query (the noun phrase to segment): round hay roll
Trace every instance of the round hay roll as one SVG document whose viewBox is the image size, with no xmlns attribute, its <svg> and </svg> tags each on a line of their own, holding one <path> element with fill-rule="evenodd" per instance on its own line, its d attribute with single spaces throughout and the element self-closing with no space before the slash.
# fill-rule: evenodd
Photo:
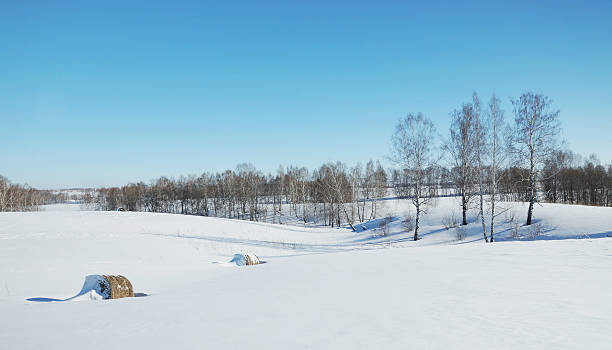
<svg viewBox="0 0 612 350">
<path fill-rule="evenodd" d="M 251 253 L 247 253 L 246 256 L 246 265 L 256 265 L 261 263 L 259 259 L 256 255 Z"/>
<path fill-rule="evenodd" d="M 233 258 L 230 262 L 234 262 L 237 266 L 254 265 L 261 264 L 262 262 L 261 261 L 255 254 L 251 253 L 246 253 L 242 254 L 235 254 Z"/>
<path fill-rule="evenodd" d="M 125 277 L 121 275 L 103 275 L 109 284 L 110 288 L 110 299 L 116 299 L 126 297 L 134 297 L 133 287 L 130 281 Z"/>
<path fill-rule="evenodd" d="M 134 295 L 132 284 L 130 282 L 126 277 L 119 275 L 96 275 L 96 283 L 97 281 L 96 291 L 105 299 L 116 299 L 126 297 L 133 297 Z"/>
</svg>

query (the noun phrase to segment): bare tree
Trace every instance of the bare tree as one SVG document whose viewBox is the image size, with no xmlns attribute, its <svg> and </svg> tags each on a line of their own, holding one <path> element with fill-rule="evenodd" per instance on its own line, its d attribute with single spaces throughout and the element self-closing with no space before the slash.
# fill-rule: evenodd
<svg viewBox="0 0 612 350">
<path fill-rule="evenodd" d="M 308 185 L 309 181 L 309 173 L 307 168 L 303 167 L 298 169 L 296 173 L 296 179 L 298 187 L 299 196 L 299 200 L 301 204 L 302 208 L 302 220 L 305 225 L 308 218 L 308 206 L 307 206 L 309 194 L 309 189 Z"/>
<path fill-rule="evenodd" d="M 494 242 L 494 235 L 495 229 L 494 220 L 500 214 L 496 214 L 496 210 L 498 183 L 498 175 L 501 171 L 501 164 L 503 164 L 506 156 L 506 152 L 502 138 L 505 123 L 504 122 L 504 116 L 503 112 L 500 108 L 500 100 L 494 95 L 493 95 L 489 104 L 488 116 L 489 120 L 488 123 L 491 129 L 490 142 L 491 146 L 490 151 L 490 207 L 491 217 L 489 242 Z"/>
<path fill-rule="evenodd" d="M 478 168 L 477 171 L 479 188 L 478 192 L 479 196 L 479 214 L 481 221 L 483 235 L 486 242 L 488 242 L 484 213 L 484 195 L 483 182 L 484 172 L 482 156 L 483 150 L 486 146 L 486 140 L 485 136 L 486 132 L 485 128 L 481 122 L 480 113 L 480 103 L 476 92 L 473 92 L 473 98 L 474 114 L 476 134 L 476 156 Z"/>
<path fill-rule="evenodd" d="M 10 183 L 9 182 L 6 178 L 0 175 L 0 212 L 6 211 L 6 210 L 8 206 L 8 188 Z"/>
<path fill-rule="evenodd" d="M 366 208 L 366 200 L 371 200 L 373 206 L 374 204 L 375 198 L 374 194 L 375 190 L 375 175 L 374 162 L 371 160 L 369 160 L 366 165 L 365 169 L 365 173 L 363 177 L 362 188 L 362 205 L 363 221 L 374 218 L 372 216 L 374 211 L 372 207 L 371 213 L 367 219 L 365 214 Z"/>
<path fill-rule="evenodd" d="M 352 230 L 355 231 L 352 218 L 347 212 L 345 203 L 352 203 L 353 201 L 351 197 L 351 188 L 346 173 L 346 165 L 340 161 L 335 163 L 330 163 L 322 166 L 321 171 L 324 175 L 323 181 L 322 182 L 327 192 L 330 204 L 330 214 L 332 218 L 332 227 L 334 218 L 338 227 L 341 225 L 341 213 L 344 213 L 347 221 Z M 337 205 L 334 212 L 334 202 Z"/>
<path fill-rule="evenodd" d="M 391 158 L 402 168 L 407 170 L 412 188 L 411 199 L 416 211 L 415 216 L 414 241 L 418 240 L 418 235 L 420 218 L 427 203 L 432 197 L 425 197 L 423 194 L 427 192 L 426 175 L 426 170 L 436 165 L 439 159 L 434 156 L 433 151 L 433 144 L 435 136 L 435 128 L 432 122 L 420 113 L 416 115 L 410 114 L 399 120 L 392 138 Z"/>
<path fill-rule="evenodd" d="M 461 198 L 462 220 L 462 225 L 467 225 L 467 212 L 469 208 L 469 203 L 473 192 L 474 178 L 474 171 L 473 164 L 476 158 L 475 145 L 477 141 L 476 134 L 476 125 L 474 109 L 471 104 L 464 104 L 460 110 L 456 110 L 452 112 L 452 122 L 450 128 L 450 140 L 445 144 L 444 149 L 448 155 L 452 158 L 454 168 L 453 175 L 453 181 L 459 191 Z"/>
<path fill-rule="evenodd" d="M 281 223 L 282 217 L 282 212 L 283 196 L 285 192 L 285 176 L 284 169 L 281 164 L 277 172 L 278 174 L 278 180 L 277 189 L 278 199 L 277 201 L 278 205 L 278 209 L 274 211 L 277 212 L 279 216 L 279 223 Z"/>
<path fill-rule="evenodd" d="M 350 209 L 351 221 L 355 222 L 354 221 L 355 214 L 357 214 L 357 218 L 359 222 L 365 221 L 364 220 L 362 213 L 360 209 L 359 202 L 360 197 L 363 193 L 363 189 L 360 188 L 363 182 L 362 175 L 362 167 L 360 163 L 351 168 L 349 175 L 349 179 L 351 191 L 351 197 L 352 199 Z"/>
<path fill-rule="evenodd" d="M 382 198 L 386 195 L 387 185 L 387 174 L 382 166 L 378 160 L 375 175 L 375 188 L 374 197 L 372 201 L 372 218 L 375 218 L 377 216 L 377 212 L 378 198 Z"/>
<path fill-rule="evenodd" d="M 555 149 L 557 139 L 560 129 L 560 124 L 558 120 L 559 110 L 551 110 L 551 101 L 548 97 L 541 94 L 536 94 L 532 92 L 522 94 L 517 100 L 511 100 L 514 106 L 515 124 L 513 139 L 513 150 L 521 162 L 527 159 L 529 172 L 528 186 L 529 202 L 526 225 L 531 225 L 534 206 L 537 194 L 536 189 L 540 168 Z"/>
</svg>

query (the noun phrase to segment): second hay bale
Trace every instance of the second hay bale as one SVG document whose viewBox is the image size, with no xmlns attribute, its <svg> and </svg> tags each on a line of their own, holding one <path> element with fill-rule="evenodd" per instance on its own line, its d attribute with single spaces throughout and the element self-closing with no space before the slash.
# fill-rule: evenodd
<svg viewBox="0 0 612 350">
<path fill-rule="evenodd" d="M 240 266 L 261 264 L 262 262 L 255 254 L 251 253 L 246 253 L 242 254 L 235 254 L 232 260 L 230 261 L 236 263 L 236 265 Z"/>
<path fill-rule="evenodd" d="M 255 265 L 260 264 L 260 261 L 258 257 L 254 254 L 246 254 L 246 265 Z"/>
</svg>

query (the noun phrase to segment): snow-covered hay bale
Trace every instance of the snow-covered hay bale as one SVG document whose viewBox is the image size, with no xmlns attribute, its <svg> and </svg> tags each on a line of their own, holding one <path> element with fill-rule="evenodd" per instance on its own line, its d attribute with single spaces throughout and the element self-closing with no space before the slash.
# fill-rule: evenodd
<svg viewBox="0 0 612 350">
<path fill-rule="evenodd" d="M 126 297 L 133 297 L 134 293 L 132 285 L 130 281 L 125 277 L 121 275 L 103 275 L 104 279 L 108 282 L 108 286 L 110 290 L 109 296 L 110 297 L 106 299 L 116 299 Z"/>
<path fill-rule="evenodd" d="M 88 275 L 82 289 L 79 295 L 93 291 L 99 295 L 104 299 L 116 299 L 126 297 L 134 297 L 134 291 L 131 282 L 125 277 L 120 275 Z"/>
<path fill-rule="evenodd" d="M 239 253 L 241 254 L 235 254 L 233 258 L 230 262 L 232 262 L 239 266 L 251 265 L 255 265 L 263 263 L 262 262 L 255 254 L 251 253 L 243 253 L 245 254 Z"/>
</svg>

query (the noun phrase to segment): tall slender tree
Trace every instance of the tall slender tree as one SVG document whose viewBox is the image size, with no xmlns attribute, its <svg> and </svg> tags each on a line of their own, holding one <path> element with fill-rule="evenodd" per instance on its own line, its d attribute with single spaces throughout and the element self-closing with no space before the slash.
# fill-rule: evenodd
<svg viewBox="0 0 612 350">
<path fill-rule="evenodd" d="M 436 165 L 439 159 L 434 155 L 433 150 L 435 135 L 435 128 L 432 122 L 420 113 L 417 114 L 409 114 L 397 123 L 395 132 L 392 137 L 391 159 L 395 161 L 398 166 L 408 171 L 412 188 L 411 200 L 415 208 L 415 214 L 414 241 L 418 240 L 419 225 L 421 216 L 425 209 L 426 204 L 432 199 L 426 195 L 428 189 L 426 181 L 426 170 Z"/>
<path fill-rule="evenodd" d="M 467 225 L 467 212 L 469 208 L 469 203 L 473 193 L 474 177 L 474 165 L 476 156 L 475 149 L 476 138 L 475 127 L 475 115 L 473 106 L 470 104 L 464 104 L 460 110 L 456 110 L 452 112 L 452 122 L 450 128 L 450 140 L 444 145 L 444 150 L 451 159 L 453 166 L 453 181 L 461 197 L 462 225 Z"/>
<path fill-rule="evenodd" d="M 490 144 L 491 144 L 490 153 L 490 210 L 491 214 L 489 242 L 494 242 L 495 225 L 494 221 L 497 215 L 496 212 L 497 194 L 498 188 L 498 174 L 502 171 L 501 166 L 504 162 L 506 153 L 503 141 L 504 121 L 504 116 L 503 112 L 500 108 L 500 100 L 494 95 L 493 95 L 489 104 L 488 115 L 489 120 L 488 122 L 491 129 Z"/>
<path fill-rule="evenodd" d="M 476 141 L 475 143 L 476 149 L 477 171 L 478 181 L 479 209 L 479 216 L 481 220 L 482 230 L 485 242 L 488 242 L 484 212 L 484 187 L 483 189 L 484 177 L 483 156 L 482 154 L 486 145 L 486 140 L 485 136 L 486 132 L 484 125 L 481 123 L 480 110 L 480 103 L 476 92 L 474 92 L 473 97 L 474 115 L 476 134 Z"/>
<path fill-rule="evenodd" d="M 513 137 L 513 151 L 518 158 L 519 162 L 527 162 L 528 171 L 528 188 L 529 204 L 527 216 L 526 225 L 532 225 L 532 220 L 533 212 L 537 194 L 537 184 L 539 172 L 545 161 L 556 149 L 557 139 L 560 129 L 560 124 L 558 118 L 559 110 L 553 110 L 551 105 L 552 101 L 545 95 L 528 92 L 522 95 L 517 99 L 512 101 L 514 108 L 515 123 Z"/>
</svg>

